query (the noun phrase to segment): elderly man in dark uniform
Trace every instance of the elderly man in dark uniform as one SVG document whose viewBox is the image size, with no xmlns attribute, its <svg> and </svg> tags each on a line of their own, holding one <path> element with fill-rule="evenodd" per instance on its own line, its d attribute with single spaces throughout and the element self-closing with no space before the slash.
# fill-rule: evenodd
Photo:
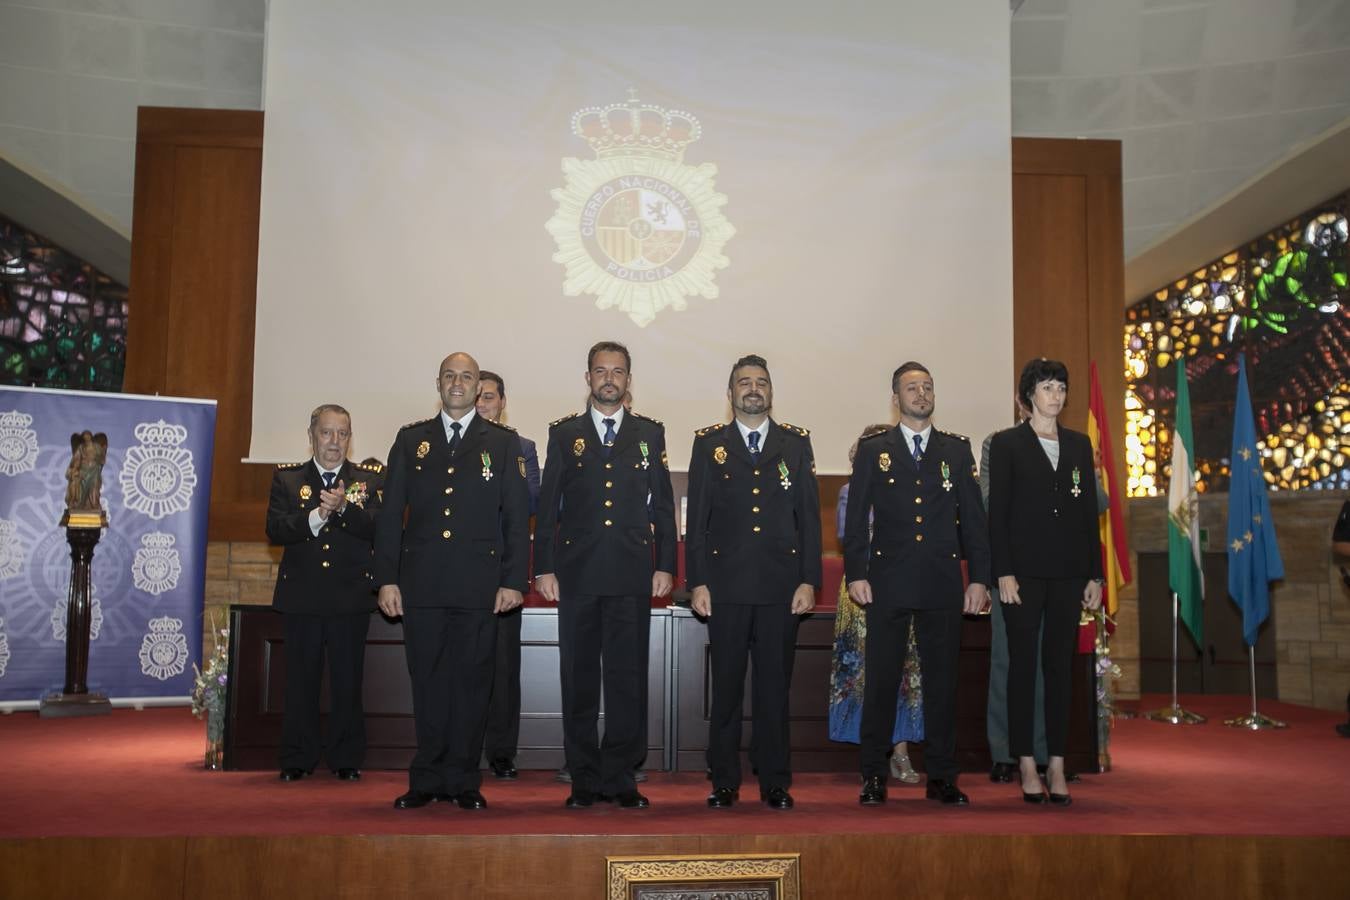
<svg viewBox="0 0 1350 900">
<path fill-rule="evenodd" d="M 741 779 L 740 752 L 742 714 L 747 658 L 753 658 L 753 723 L 761 801 L 775 809 L 792 809 L 788 701 L 799 617 L 813 608 L 821 579 L 821 535 L 819 499 L 809 432 L 771 419 L 772 383 L 765 359 L 753 355 L 740 358 L 732 368 L 727 391 L 735 420 L 696 431 L 690 463 L 685 566 L 693 611 L 707 618 L 712 658 L 712 706 L 710 715 L 708 760 L 713 786 L 707 806 L 729 808 L 736 802 Z"/>
<path fill-rule="evenodd" d="M 521 651 L 520 643 L 523 608 L 499 614 L 495 669 L 484 742 L 484 754 L 495 778 L 514 781 L 518 775 L 514 762 L 518 745 L 521 699 L 520 679 Z M 503 377 L 495 372 L 482 369 L 476 408 L 477 414 L 493 422 L 500 422 L 506 407 L 506 391 Z M 540 469 L 535 442 L 519 434 L 529 492 L 529 511 L 532 516 L 536 510 L 540 486 Z"/>
<path fill-rule="evenodd" d="M 631 355 L 622 344 L 601 341 L 590 349 L 585 379 L 591 395 L 587 410 L 551 424 L 535 530 L 534 557 L 536 590 L 548 601 L 559 603 L 560 664 L 565 754 L 573 785 L 567 808 L 588 808 L 598 800 L 612 800 L 623 808 L 646 808 L 650 803 L 636 788 L 634 770 L 646 755 L 647 671 L 651 597 L 667 597 L 672 587 L 676 550 L 673 495 L 662 423 L 622 408 L 631 370 Z M 600 741 L 597 728 L 602 682 L 606 714 L 604 740 Z"/>
<path fill-rule="evenodd" d="M 493 674 L 498 616 L 520 607 L 527 584 L 529 503 L 524 455 L 515 432 L 475 413 L 481 371 L 472 356 L 455 352 L 442 361 L 437 380 L 443 410 L 435 417 L 403 427 L 391 447 L 375 541 L 375 581 L 379 588 L 378 606 L 387 616 L 404 618 L 405 647 L 411 679 L 417 750 L 409 770 L 409 790 L 394 801 L 396 808 L 416 808 L 438 800 L 452 800 L 463 809 L 484 809 L 479 764 Z"/>
<path fill-rule="evenodd" d="M 926 795 L 945 804 L 968 804 L 968 797 L 958 789 L 955 750 L 956 680 L 962 613 L 978 613 L 988 605 L 991 557 L 985 515 L 968 438 L 935 430 L 930 423 L 936 403 L 932 376 L 922 364 L 907 361 L 892 377 L 893 403 L 899 411 L 899 425 L 859 443 L 850 481 L 843 548 L 849 598 L 866 609 L 865 681 L 861 726 L 862 805 L 875 806 L 886 802 L 887 761 L 910 622 L 914 622 L 917 648 L 923 661 Z M 961 557 L 966 558 L 970 585 L 962 591 Z M 874 522 L 869 528 L 868 512 L 873 510 Z"/>
<path fill-rule="evenodd" d="M 284 617 L 285 692 L 279 764 L 281 781 L 295 781 L 312 772 L 322 755 L 340 780 L 358 781 L 366 747 L 362 693 L 365 642 L 375 598 L 370 572 L 374 524 L 383 478 L 380 465 L 355 464 L 346 459 L 351 437 L 351 417 L 343 407 L 325 403 L 310 415 L 311 461 L 277 467 L 272 482 L 265 528 L 270 541 L 284 547 L 272 604 Z M 319 701 L 325 653 L 328 660 L 330 695 L 326 754 L 321 738 Z"/>
</svg>

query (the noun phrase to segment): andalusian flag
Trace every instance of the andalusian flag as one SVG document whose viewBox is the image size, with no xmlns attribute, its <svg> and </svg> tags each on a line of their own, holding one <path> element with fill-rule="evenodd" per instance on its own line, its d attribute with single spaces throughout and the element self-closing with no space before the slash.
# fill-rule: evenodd
<svg viewBox="0 0 1350 900">
<path fill-rule="evenodd" d="M 1178 597 L 1179 615 L 1198 646 L 1203 647 L 1203 576 L 1201 566 L 1199 531 L 1199 501 L 1194 468 L 1194 444 L 1184 357 L 1176 358 L 1177 388 L 1171 471 L 1168 496 L 1169 528 L 1169 586 Z"/>
<path fill-rule="evenodd" d="M 1123 502 L 1119 486 L 1114 479 L 1115 471 L 1113 445 L 1109 431 L 1109 422 L 1099 380 L 1097 366 L 1094 360 L 1090 366 L 1089 402 L 1087 428 L 1098 469 L 1097 474 L 1108 498 L 1107 508 L 1099 511 L 1099 529 L 1103 556 L 1105 583 L 1104 609 L 1109 617 L 1114 617 L 1118 608 L 1120 588 L 1133 581 L 1123 520 Z"/>
</svg>

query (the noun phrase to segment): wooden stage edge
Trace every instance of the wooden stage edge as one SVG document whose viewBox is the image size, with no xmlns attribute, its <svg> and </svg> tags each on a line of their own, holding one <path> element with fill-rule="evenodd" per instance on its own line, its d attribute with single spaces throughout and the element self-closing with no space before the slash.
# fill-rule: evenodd
<svg viewBox="0 0 1350 900">
<path fill-rule="evenodd" d="M 0 841 L 0 896 L 31 898 L 102 897 L 173 898 L 348 897 L 603 898 L 606 856 L 800 853 L 802 897 L 1148 897 L 1307 898 L 1350 896 L 1350 837 L 1171 835 L 977 835 L 781 834 L 777 835 L 373 836 L 258 836 L 130 838 L 41 838 Z"/>
</svg>

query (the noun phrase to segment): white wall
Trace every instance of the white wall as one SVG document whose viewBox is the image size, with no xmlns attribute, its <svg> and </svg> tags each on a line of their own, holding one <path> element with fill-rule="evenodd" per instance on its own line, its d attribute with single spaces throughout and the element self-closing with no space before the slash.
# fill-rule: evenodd
<svg viewBox="0 0 1350 900">
<path fill-rule="evenodd" d="M 137 105 L 256 109 L 261 107 L 265 0 L 0 0 L 0 153 L 60 187 L 91 210 L 130 235 Z"/>
</svg>

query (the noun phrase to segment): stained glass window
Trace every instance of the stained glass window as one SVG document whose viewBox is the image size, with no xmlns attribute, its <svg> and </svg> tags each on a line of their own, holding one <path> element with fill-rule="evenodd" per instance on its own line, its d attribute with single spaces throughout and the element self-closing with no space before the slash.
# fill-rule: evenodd
<svg viewBox="0 0 1350 900">
<path fill-rule="evenodd" d="M 1165 495 L 1169 476 L 1177 357 L 1186 359 L 1201 491 L 1227 490 L 1238 351 L 1245 350 L 1265 477 L 1271 489 L 1350 489 L 1350 289 L 1346 288 L 1350 266 L 1349 192 L 1323 204 L 1145 297 L 1127 309 L 1124 342 L 1127 470 L 1129 496 Z"/>
<path fill-rule="evenodd" d="M 78 258 L 7 219 L 0 217 L 0 383 L 119 392 L 123 382 L 127 313 L 127 288 Z"/>
</svg>

